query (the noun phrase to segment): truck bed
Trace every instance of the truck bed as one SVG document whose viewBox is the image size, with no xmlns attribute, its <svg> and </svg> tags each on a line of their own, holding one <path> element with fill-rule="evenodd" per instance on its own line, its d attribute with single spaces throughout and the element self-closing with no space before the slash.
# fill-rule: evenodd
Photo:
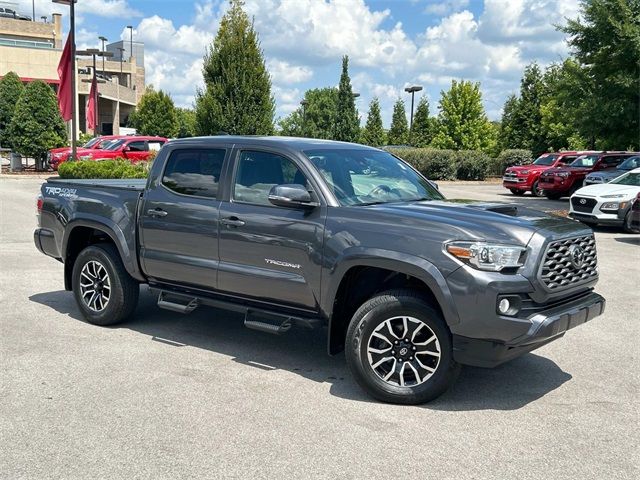
<svg viewBox="0 0 640 480">
<path fill-rule="evenodd" d="M 143 191 L 147 181 L 146 179 L 64 179 L 56 177 L 47 178 L 47 182 L 53 185 L 64 184 L 75 187 L 102 187 L 122 189 L 130 190 Z"/>
</svg>

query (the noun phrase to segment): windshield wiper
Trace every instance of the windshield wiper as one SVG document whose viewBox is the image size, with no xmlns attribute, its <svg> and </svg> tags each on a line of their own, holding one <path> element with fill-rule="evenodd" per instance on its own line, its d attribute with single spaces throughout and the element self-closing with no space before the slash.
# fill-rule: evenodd
<svg viewBox="0 0 640 480">
<path fill-rule="evenodd" d="M 374 201 L 370 202 L 367 202 L 356 204 L 356 206 L 367 206 L 383 204 L 387 203 L 391 203 L 392 202 L 382 201 Z"/>
</svg>

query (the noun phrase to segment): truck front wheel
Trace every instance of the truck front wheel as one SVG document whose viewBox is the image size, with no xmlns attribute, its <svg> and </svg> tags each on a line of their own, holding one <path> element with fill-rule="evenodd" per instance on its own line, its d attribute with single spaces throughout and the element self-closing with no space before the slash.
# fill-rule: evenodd
<svg viewBox="0 0 640 480">
<path fill-rule="evenodd" d="M 396 290 L 379 294 L 365 302 L 354 315 L 348 328 L 346 342 L 346 357 L 348 365 L 358 384 L 370 395 L 384 402 L 403 404 L 421 404 L 436 398 L 446 391 L 457 377 L 460 367 L 453 359 L 450 333 L 440 313 L 427 302 L 416 292 L 409 290 Z"/>
<path fill-rule="evenodd" d="M 72 279 L 72 285 L 75 298 L 84 316 L 89 323 L 102 326 L 112 325 L 122 321 L 132 314 L 138 302 L 139 290 L 139 285 L 126 271 L 116 248 L 110 244 L 99 244 L 89 246 L 80 252 L 73 266 Z"/>
</svg>

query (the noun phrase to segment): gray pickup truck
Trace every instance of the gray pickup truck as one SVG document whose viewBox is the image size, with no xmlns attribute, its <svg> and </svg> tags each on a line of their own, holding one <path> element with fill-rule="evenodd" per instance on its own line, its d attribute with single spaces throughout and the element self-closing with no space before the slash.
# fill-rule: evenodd
<svg viewBox="0 0 640 480">
<path fill-rule="evenodd" d="M 371 395 L 383 401 L 412 404 L 425 402 L 442 394 L 455 379 L 461 364 L 491 367 L 538 348 L 604 312 L 605 300 L 592 290 L 598 279 L 596 247 L 592 230 L 577 222 L 510 205 L 447 201 L 427 179 L 391 153 L 355 144 L 298 138 L 221 136 L 170 141 L 159 153 L 146 180 L 50 180 L 43 184 L 38 202 L 39 226 L 33 237 L 38 250 L 64 263 L 64 288 L 73 291 L 82 314 L 94 325 L 111 325 L 129 318 L 136 308 L 140 284 L 146 284 L 157 293 L 159 307 L 186 314 L 201 306 L 219 306 L 243 312 L 246 327 L 280 335 L 293 327 L 326 327 L 329 354 L 344 353 L 356 381 Z"/>
</svg>

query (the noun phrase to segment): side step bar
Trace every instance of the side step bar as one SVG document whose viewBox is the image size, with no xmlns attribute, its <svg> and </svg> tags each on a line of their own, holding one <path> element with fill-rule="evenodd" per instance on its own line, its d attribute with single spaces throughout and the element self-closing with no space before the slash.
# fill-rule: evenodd
<svg viewBox="0 0 640 480">
<path fill-rule="evenodd" d="M 181 296 L 173 295 L 163 291 L 161 291 L 158 297 L 157 305 L 160 308 L 183 314 L 189 314 L 199 306 L 199 300 L 196 298 L 189 299 Z M 182 303 L 187 300 L 189 301 L 186 303 Z"/>
<path fill-rule="evenodd" d="M 258 313 L 251 310 L 247 310 L 244 320 L 245 327 L 256 330 L 277 335 L 285 333 L 291 328 L 293 319 L 288 316 L 271 315 L 266 313 Z"/>
</svg>

